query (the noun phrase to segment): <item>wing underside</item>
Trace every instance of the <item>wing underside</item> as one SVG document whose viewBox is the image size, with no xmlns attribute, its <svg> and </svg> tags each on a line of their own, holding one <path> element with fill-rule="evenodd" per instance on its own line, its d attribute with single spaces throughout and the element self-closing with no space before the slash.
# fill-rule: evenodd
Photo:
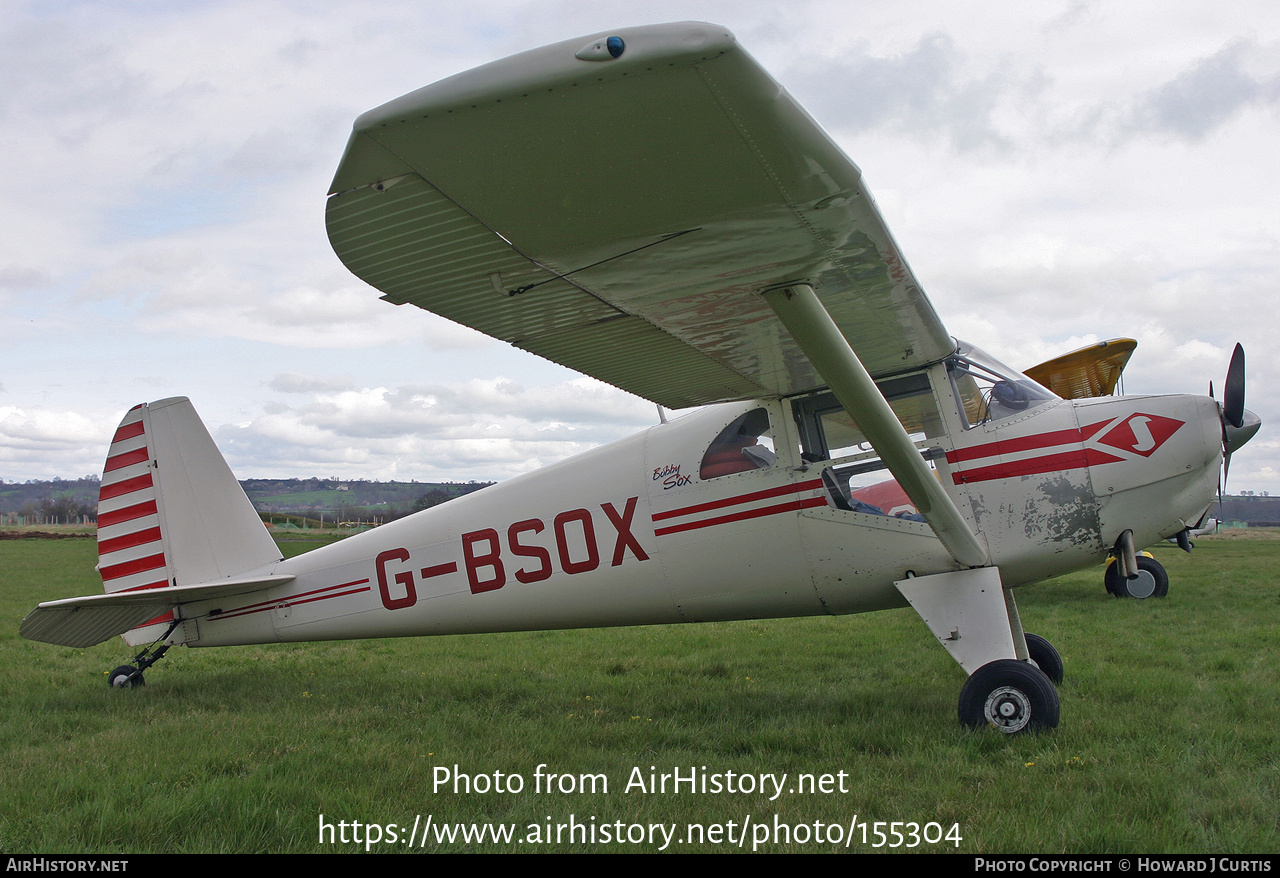
<svg viewBox="0 0 1280 878">
<path fill-rule="evenodd" d="M 811 284 L 872 375 L 886 375 L 936 362 L 954 346 L 905 263 L 854 166 L 806 114 L 721 27 L 686 23 L 616 31 L 627 47 L 617 59 L 583 61 L 578 51 L 607 35 L 561 43 L 481 67 L 405 96 L 360 117 L 335 178 L 326 216 L 331 243 L 349 268 L 396 303 L 411 303 L 670 407 L 803 392 L 823 383 L 759 293 L 797 282 Z"/>
</svg>

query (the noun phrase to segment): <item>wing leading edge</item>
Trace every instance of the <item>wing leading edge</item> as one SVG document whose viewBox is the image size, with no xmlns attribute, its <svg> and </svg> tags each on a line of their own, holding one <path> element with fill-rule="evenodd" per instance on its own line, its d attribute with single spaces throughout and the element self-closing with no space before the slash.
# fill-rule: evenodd
<svg viewBox="0 0 1280 878">
<path fill-rule="evenodd" d="M 326 214 L 330 240 L 343 263 L 394 302 L 414 304 L 670 407 L 797 393 L 820 387 L 822 380 L 759 293 L 791 283 L 809 283 L 873 377 L 934 363 L 951 352 L 954 344 L 906 265 L 853 164 L 722 27 L 685 23 L 622 30 L 568 41 L 485 65 L 407 95 L 359 117 L 333 184 Z M 619 36 L 625 48 L 617 58 L 582 60 L 607 36 Z"/>
</svg>

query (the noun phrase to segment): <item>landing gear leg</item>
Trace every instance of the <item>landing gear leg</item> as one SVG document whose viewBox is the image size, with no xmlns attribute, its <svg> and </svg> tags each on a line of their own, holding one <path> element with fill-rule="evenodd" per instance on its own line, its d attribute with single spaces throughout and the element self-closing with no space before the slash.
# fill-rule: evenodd
<svg viewBox="0 0 1280 878">
<path fill-rule="evenodd" d="M 1053 647 L 1044 638 L 1024 634 L 1012 593 L 1002 587 L 997 568 L 971 569 L 896 581 L 895 585 L 917 611 L 938 640 L 969 675 L 959 698 L 959 720 L 968 727 L 992 726 L 1010 735 L 1056 727 L 1060 717 L 1060 700 L 1051 677 L 1062 680 L 1062 663 Z"/>
<path fill-rule="evenodd" d="M 181 619 L 175 619 L 166 632 L 162 636 L 134 657 L 134 665 L 119 666 L 108 674 L 108 685 L 113 688 L 133 688 L 145 686 L 143 672 L 160 660 L 171 646 L 164 642 L 180 624 Z"/>
</svg>

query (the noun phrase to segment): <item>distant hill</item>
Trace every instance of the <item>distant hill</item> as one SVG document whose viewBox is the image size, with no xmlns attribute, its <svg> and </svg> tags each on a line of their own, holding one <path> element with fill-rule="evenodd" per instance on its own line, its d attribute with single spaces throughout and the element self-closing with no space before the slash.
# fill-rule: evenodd
<svg viewBox="0 0 1280 878">
<path fill-rule="evenodd" d="M 391 520 L 486 487 L 494 482 L 388 482 L 310 478 L 306 479 L 240 479 L 240 484 L 257 510 L 264 513 L 287 513 L 340 520 Z M 95 476 L 73 480 L 10 482 L 0 481 L 0 523 L 12 525 L 23 523 L 66 523 L 68 519 L 95 521 L 100 479 Z"/>
<path fill-rule="evenodd" d="M 1248 495 L 1224 496 L 1216 517 L 1222 522 L 1240 521 L 1254 526 L 1265 526 L 1280 527 L 1280 496 Z"/>
<path fill-rule="evenodd" d="M 377 518 L 391 520 L 486 487 L 494 482 L 449 482 L 439 483 L 354 480 L 313 479 L 241 479 L 240 484 L 259 512 L 274 512 L 304 515 L 309 518 L 332 517 L 347 520 Z"/>
</svg>

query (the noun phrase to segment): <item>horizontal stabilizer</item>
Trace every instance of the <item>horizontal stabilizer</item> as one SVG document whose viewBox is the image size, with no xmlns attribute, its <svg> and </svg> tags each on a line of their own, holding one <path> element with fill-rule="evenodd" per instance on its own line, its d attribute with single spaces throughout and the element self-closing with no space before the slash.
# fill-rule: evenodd
<svg viewBox="0 0 1280 878">
<path fill-rule="evenodd" d="M 26 616 L 21 624 L 20 635 L 26 639 L 79 648 L 89 647 L 121 634 L 184 604 L 239 595 L 288 583 L 295 578 L 291 575 L 272 575 L 252 578 L 225 580 L 210 584 L 191 585 L 94 595 L 44 602 Z"/>
</svg>

